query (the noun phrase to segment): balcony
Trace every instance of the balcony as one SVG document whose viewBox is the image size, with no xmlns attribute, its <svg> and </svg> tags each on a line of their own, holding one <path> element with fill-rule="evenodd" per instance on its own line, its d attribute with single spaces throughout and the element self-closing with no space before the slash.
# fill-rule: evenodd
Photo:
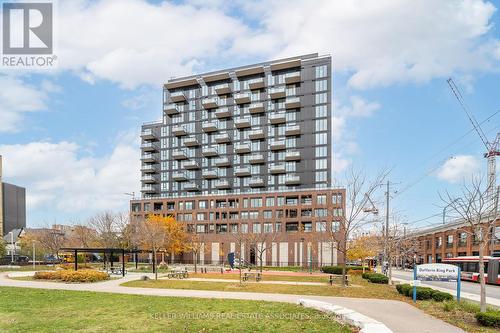
<svg viewBox="0 0 500 333">
<path fill-rule="evenodd" d="M 264 156 L 261 154 L 254 154 L 249 157 L 249 163 L 252 164 L 259 164 L 264 163 Z"/>
<path fill-rule="evenodd" d="M 196 170 L 200 168 L 198 163 L 195 161 L 191 160 L 189 161 L 185 161 L 183 165 L 184 169 L 189 170 Z"/>
<path fill-rule="evenodd" d="M 227 107 L 222 107 L 224 108 L 220 108 L 215 111 L 215 116 L 220 119 L 221 118 L 226 118 L 231 117 L 231 112 L 229 108 Z"/>
<path fill-rule="evenodd" d="M 249 176 L 251 175 L 250 168 L 248 167 L 236 167 L 234 170 L 234 175 L 238 177 L 244 177 Z"/>
<path fill-rule="evenodd" d="M 299 125 L 287 125 L 285 129 L 285 136 L 292 136 L 299 135 L 301 134 L 301 130 Z"/>
<path fill-rule="evenodd" d="M 153 152 L 158 150 L 158 145 L 155 143 L 151 142 L 148 142 L 141 144 L 141 147 L 142 151 L 147 152 Z"/>
<path fill-rule="evenodd" d="M 214 88 L 217 94 L 220 95 L 225 95 L 230 93 L 231 92 L 230 85 L 227 83 L 223 83 L 225 84 L 220 84 L 215 86 Z"/>
<path fill-rule="evenodd" d="M 234 126 L 239 129 L 246 128 L 252 127 L 251 126 L 251 122 L 250 118 L 237 118 L 239 119 L 234 119 Z"/>
<path fill-rule="evenodd" d="M 290 84 L 297 83 L 301 81 L 301 73 L 299 72 L 292 72 L 294 73 L 289 73 L 285 75 L 285 82 L 286 84 Z"/>
<path fill-rule="evenodd" d="M 171 93 L 170 97 L 171 101 L 175 103 L 179 102 L 183 102 L 186 101 L 186 97 L 182 91 L 178 91 L 180 92 L 175 92 Z"/>
<path fill-rule="evenodd" d="M 268 90 L 269 96 L 272 99 L 286 98 L 286 92 L 285 87 L 274 87 L 276 88 L 271 88 Z"/>
<path fill-rule="evenodd" d="M 270 149 L 274 151 L 281 150 L 283 150 L 287 147 L 286 146 L 285 140 L 278 140 L 280 141 L 275 141 L 270 143 Z"/>
<path fill-rule="evenodd" d="M 220 180 L 216 182 L 215 187 L 218 189 L 229 189 L 230 187 L 229 181 L 227 180 Z"/>
<path fill-rule="evenodd" d="M 228 143 L 232 140 L 231 139 L 228 133 L 223 133 L 215 135 L 215 142 L 220 144 L 221 143 Z"/>
<path fill-rule="evenodd" d="M 202 106 L 206 109 L 210 109 L 217 108 L 218 105 L 217 100 L 216 98 L 203 98 L 201 102 Z"/>
<path fill-rule="evenodd" d="M 202 175 L 203 178 L 208 179 L 217 179 L 219 177 L 217 171 L 215 170 L 203 170 Z"/>
<path fill-rule="evenodd" d="M 273 174 L 281 174 L 286 173 L 286 171 L 285 164 L 272 164 L 274 165 L 270 165 L 269 170 L 270 173 Z"/>
<path fill-rule="evenodd" d="M 207 122 L 202 124 L 202 130 L 207 133 L 214 132 L 218 130 L 216 122 Z"/>
<path fill-rule="evenodd" d="M 170 104 L 165 104 L 164 107 L 164 112 L 168 115 L 174 115 L 179 114 L 180 111 L 177 105 L 172 103 Z"/>
<path fill-rule="evenodd" d="M 187 132 L 184 126 L 180 125 L 181 126 L 177 125 L 179 126 L 173 126 L 172 129 L 172 134 L 176 136 L 180 136 L 187 135 Z"/>
<path fill-rule="evenodd" d="M 156 183 L 157 182 L 156 178 L 152 175 L 146 175 L 142 177 L 141 180 L 143 183 L 148 184 Z"/>
<path fill-rule="evenodd" d="M 234 145 L 234 152 L 238 154 L 243 154 L 248 153 L 251 151 L 250 144 L 246 143 L 237 143 L 235 144 Z"/>
<path fill-rule="evenodd" d="M 234 102 L 237 104 L 241 104 L 250 103 L 250 93 L 239 93 L 234 95 Z"/>
<path fill-rule="evenodd" d="M 189 182 L 191 183 L 186 183 L 184 187 L 185 190 L 190 192 L 194 192 L 199 191 L 199 187 L 195 183 Z"/>
<path fill-rule="evenodd" d="M 142 154 L 141 159 L 144 162 L 148 163 L 155 162 L 156 160 L 156 156 L 154 154 L 148 153 L 144 153 L 146 154 Z"/>
<path fill-rule="evenodd" d="M 156 139 L 156 137 L 153 132 L 152 129 L 143 129 L 141 133 L 141 138 L 145 139 L 146 140 L 151 140 Z"/>
<path fill-rule="evenodd" d="M 250 104 L 249 109 L 250 114 L 256 114 L 263 113 L 264 111 L 264 104 L 261 102 L 256 102 L 258 103 L 254 103 Z"/>
<path fill-rule="evenodd" d="M 144 173 L 155 173 L 156 171 L 156 166 L 153 164 L 144 164 L 143 166 L 142 164 L 141 171 Z"/>
<path fill-rule="evenodd" d="M 285 185 L 296 185 L 300 184 L 300 176 L 296 175 L 287 175 L 285 178 Z"/>
<path fill-rule="evenodd" d="M 271 124 L 275 125 L 285 123 L 286 121 L 286 114 L 283 112 L 279 112 L 281 113 L 277 113 L 269 114 L 268 118 L 270 123 Z"/>
<path fill-rule="evenodd" d="M 249 80 L 248 83 L 249 87 L 251 90 L 260 89 L 264 88 L 265 85 L 264 78 L 260 77 L 261 78 L 257 78 Z"/>
<path fill-rule="evenodd" d="M 262 178 L 258 177 L 253 177 L 253 178 L 249 180 L 249 186 L 253 188 L 264 187 L 264 182 Z"/>
<path fill-rule="evenodd" d="M 172 179 L 175 181 L 179 182 L 186 181 L 188 179 L 185 173 L 186 172 L 179 171 L 172 173 Z"/>
<path fill-rule="evenodd" d="M 255 140 L 262 139 L 265 137 L 264 131 L 261 129 L 254 129 L 256 130 L 251 130 L 248 135 L 251 140 Z"/>
<path fill-rule="evenodd" d="M 218 167 L 227 167 L 231 165 L 231 164 L 230 160 L 226 157 L 220 157 L 215 160 L 215 165 Z"/>
<path fill-rule="evenodd" d="M 150 184 L 146 184 L 148 185 L 143 185 L 141 188 L 141 192 L 146 193 L 155 193 L 156 191 L 156 190 L 154 186 Z"/>
<path fill-rule="evenodd" d="M 195 147 L 199 146 L 199 142 L 196 137 L 188 137 L 184 139 L 184 145 L 187 147 Z"/>
<path fill-rule="evenodd" d="M 176 159 L 177 160 L 183 160 L 188 158 L 188 157 L 185 151 L 181 150 L 174 150 L 172 153 L 172 158 Z"/>
<path fill-rule="evenodd" d="M 288 161 L 299 161 L 301 159 L 301 155 L 300 151 L 287 151 L 285 155 L 285 160 Z"/>
<path fill-rule="evenodd" d="M 298 97 L 290 97 L 292 98 L 287 98 L 285 101 L 285 108 L 287 109 L 291 109 L 300 108 L 301 104 L 300 102 L 300 98 Z"/>
<path fill-rule="evenodd" d="M 209 157 L 218 156 L 218 152 L 217 148 L 213 147 L 205 147 L 202 149 L 202 153 L 205 157 Z"/>
</svg>

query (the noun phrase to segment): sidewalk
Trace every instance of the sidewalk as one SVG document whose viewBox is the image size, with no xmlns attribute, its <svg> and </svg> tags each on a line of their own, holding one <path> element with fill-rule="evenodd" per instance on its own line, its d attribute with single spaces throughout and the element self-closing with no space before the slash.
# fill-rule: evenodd
<svg viewBox="0 0 500 333">
<path fill-rule="evenodd" d="M 249 283 L 267 284 L 290 285 L 300 285 L 319 286 L 323 286 L 327 285 L 327 283 L 315 282 L 305 282 L 283 281 L 263 281 L 257 282 L 253 281 L 249 281 L 245 283 Z M 201 278 L 188 278 L 184 280 L 191 281 L 216 282 L 235 283 L 239 283 L 239 280 L 231 279 L 223 279 Z M 164 280 L 168 280 L 168 278 L 163 277 L 160 279 Z"/>
<path fill-rule="evenodd" d="M 464 331 L 433 317 L 406 303 L 398 301 L 339 297 L 313 296 L 261 293 L 188 290 L 124 287 L 119 284 L 133 280 L 137 280 L 141 276 L 149 274 L 135 273 L 129 273 L 126 277 L 92 284 L 70 284 L 54 282 L 46 282 L 13 280 L 8 278 L 6 273 L 1 273 L 0 278 L 0 286 L 46 289 L 68 290 L 102 292 L 169 297 L 185 297 L 231 299 L 283 302 L 297 304 L 300 298 L 313 299 L 349 308 L 383 323 L 395 333 L 463 333 Z M 30 273 L 23 272 L 25 276 Z"/>
</svg>

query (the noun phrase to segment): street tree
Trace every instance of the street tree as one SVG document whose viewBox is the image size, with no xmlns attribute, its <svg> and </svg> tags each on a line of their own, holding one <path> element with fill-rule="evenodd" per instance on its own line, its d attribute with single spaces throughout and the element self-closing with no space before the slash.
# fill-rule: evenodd
<svg viewBox="0 0 500 333">
<path fill-rule="evenodd" d="M 370 180 L 363 172 L 350 167 L 346 170 L 342 183 L 341 187 L 345 188 L 346 192 L 345 199 L 345 211 L 339 217 L 339 229 L 329 228 L 330 239 L 337 244 L 337 251 L 343 255 L 344 259 L 341 264 L 342 270 L 342 286 L 345 287 L 346 273 L 346 259 L 349 248 L 349 241 L 353 233 L 374 222 L 368 219 L 369 215 L 373 213 L 373 210 L 367 209 L 367 205 L 370 201 L 376 190 L 383 182 L 389 172 L 383 171 Z"/>
<path fill-rule="evenodd" d="M 365 235 L 353 239 L 348 247 L 347 252 L 347 259 L 351 261 L 355 261 L 359 260 L 361 262 L 363 269 L 363 273 L 365 268 L 365 263 L 368 258 L 372 258 L 376 256 L 379 252 L 380 248 L 380 241 L 379 237 L 372 235 Z"/>
<path fill-rule="evenodd" d="M 496 222 L 500 217 L 498 206 L 499 198 L 499 187 L 493 190 L 489 188 L 490 184 L 483 189 L 483 182 L 480 177 L 474 176 L 469 183 L 464 183 L 458 194 L 452 194 L 447 191 L 441 198 L 447 208 L 446 213 L 455 219 L 462 220 L 468 226 L 462 230 L 474 238 L 478 245 L 479 253 L 479 271 L 480 293 L 480 312 L 486 312 L 486 290 L 485 273 L 484 256 L 491 239 Z M 489 195 L 494 192 L 493 196 Z"/>
<path fill-rule="evenodd" d="M 193 257 L 194 269 L 195 273 L 197 273 L 197 268 L 198 258 L 201 252 L 205 250 L 206 248 L 204 237 L 204 234 L 197 234 L 195 229 L 193 232 L 187 235 L 187 241 L 185 246 L 186 250 L 192 253 Z"/>
<path fill-rule="evenodd" d="M 271 250 L 272 246 L 278 235 L 275 227 L 271 224 L 264 224 L 264 229 L 259 233 L 253 233 L 247 234 L 246 238 L 247 242 L 250 247 L 254 248 L 259 264 L 259 269 L 262 274 L 263 268 L 264 256 L 268 250 Z"/>
</svg>

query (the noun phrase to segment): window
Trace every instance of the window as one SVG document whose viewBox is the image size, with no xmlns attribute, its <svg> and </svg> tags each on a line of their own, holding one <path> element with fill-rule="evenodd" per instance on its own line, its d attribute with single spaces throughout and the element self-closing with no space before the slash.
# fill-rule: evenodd
<svg viewBox="0 0 500 333">
<path fill-rule="evenodd" d="M 321 195 L 317 195 L 317 204 L 322 205 L 326 204 L 326 195 L 322 194 Z"/>
<path fill-rule="evenodd" d="M 274 197 L 267 197 L 266 200 L 266 205 L 267 207 L 271 207 L 274 206 Z"/>
<path fill-rule="evenodd" d="M 326 145 L 328 143 L 327 140 L 327 133 L 316 133 L 315 136 L 316 145 Z"/>
<path fill-rule="evenodd" d="M 238 224 L 231 224 L 230 227 L 231 233 L 237 233 L 238 231 Z"/>
<path fill-rule="evenodd" d="M 206 220 L 206 213 L 197 213 L 197 220 L 200 221 Z"/>
<path fill-rule="evenodd" d="M 277 197 L 277 206 L 283 206 L 285 202 L 284 201 L 284 197 Z"/>
<path fill-rule="evenodd" d="M 272 217 L 272 212 L 273 211 L 267 210 L 263 212 L 263 218 L 266 219 L 271 219 Z"/>
<path fill-rule="evenodd" d="M 462 231 L 459 235 L 459 246 L 466 246 L 467 242 L 467 233 L 463 232 Z"/>
<path fill-rule="evenodd" d="M 185 204 L 185 210 L 192 210 L 194 205 L 192 204 L 195 202 L 191 201 L 186 201 Z"/>
<path fill-rule="evenodd" d="M 281 222 L 276 222 L 275 224 L 276 232 L 281 232 L 282 228 L 281 230 Z"/>
<path fill-rule="evenodd" d="M 322 146 L 320 147 L 316 147 L 316 153 L 316 157 L 327 157 L 327 148 L 326 146 Z"/>
<path fill-rule="evenodd" d="M 317 217 L 326 217 L 327 215 L 327 211 L 328 213 L 327 209 L 315 209 L 314 211 L 314 215 Z"/>
<path fill-rule="evenodd" d="M 317 182 L 322 182 L 327 181 L 327 171 L 319 171 L 314 174 L 316 175 L 315 180 Z"/>
<path fill-rule="evenodd" d="M 271 233 L 273 232 L 272 223 L 264 223 L 263 225 L 263 229 L 264 233 Z"/>
<path fill-rule="evenodd" d="M 343 216 L 343 209 L 341 208 L 334 208 L 332 212 L 334 217 L 339 217 Z"/>
<path fill-rule="evenodd" d="M 198 208 L 201 209 L 206 209 L 207 207 L 207 201 L 205 200 L 200 200 L 198 203 Z"/>
<path fill-rule="evenodd" d="M 342 203 L 342 195 L 340 194 L 333 194 L 332 197 L 332 203 L 336 205 L 341 205 Z"/>
<path fill-rule="evenodd" d="M 288 222 L 290 223 L 286 223 L 286 232 L 294 232 L 298 231 L 298 222 Z"/>
<path fill-rule="evenodd" d="M 317 160 L 316 161 L 316 169 L 327 169 L 327 159 L 319 159 Z"/>
<path fill-rule="evenodd" d="M 331 228 L 333 232 L 336 232 L 340 230 L 340 222 L 338 221 L 333 221 L 331 224 Z"/>
<path fill-rule="evenodd" d="M 453 235 L 448 235 L 447 238 L 447 244 L 448 246 L 453 244 Z"/>
<path fill-rule="evenodd" d="M 248 233 L 248 225 L 247 223 L 243 223 L 240 225 L 241 231 L 241 233 Z"/>
<path fill-rule="evenodd" d="M 315 95 L 315 103 L 318 104 L 327 103 L 327 93 L 320 93 Z"/>
<path fill-rule="evenodd" d="M 256 207 L 262 207 L 262 198 L 252 198 L 250 203 L 251 207 L 255 208 Z"/>
<path fill-rule="evenodd" d="M 199 233 L 205 233 L 206 231 L 206 225 L 201 224 L 201 225 L 199 224 L 197 225 L 196 226 L 196 232 Z"/>
<path fill-rule="evenodd" d="M 141 209 L 141 204 L 139 203 L 133 203 L 132 206 L 132 211 L 135 212 L 139 212 Z"/>
<path fill-rule="evenodd" d="M 261 233 L 261 224 L 259 223 L 254 223 L 253 226 L 253 233 Z"/>
<path fill-rule="evenodd" d="M 320 105 L 315 107 L 315 114 L 316 118 L 320 118 L 327 117 L 327 106 L 325 105 Z"/>
<path fill-rule="evenodd" d="M 326 222 L 316 222 L 316 232 L 326 232 Z"/>
<path fill-rule="evenodd" d="M 322 78 L 327 77 L 327 67 L 326 65 L 322 65 L 320 66 L 316 66 L 315 70 L 316 78 Z"/>
<path fill-rule="evenodd" d="M 316 119 L 315 122 L 315 128 L 317 132 L 322 131 L 326 131 L 327 129 L 328 123 L 328 119 Z"/>
<path fill-rule="evenodd" d="M 442 243 L 442 237 L 436 237 L 435 240 L 435 246 L 437 247 L 441 247 Z"/>
<path fill-rule="evenodd" d="M 327 84 L 327 80 L 325 79 L 321 80 L 317 80 L 315 83 L 315 88 L 316 92 L 325 91 L 328 89 Z"/>
<path fill-rule="evenodd" d="M 302 225 L 302 231 L 305 232 L 312 232 L 312 222 L 303 222 Z"/>
</svg>

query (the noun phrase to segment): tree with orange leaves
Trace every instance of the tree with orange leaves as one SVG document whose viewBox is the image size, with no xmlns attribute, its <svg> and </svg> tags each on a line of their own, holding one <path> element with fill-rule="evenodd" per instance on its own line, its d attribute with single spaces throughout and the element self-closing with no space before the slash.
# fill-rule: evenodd
<svg viewBox="0 0 500 333">
<path fill-rule="evenodd" d="M 175 254 L 181 252 L 184 248 L 186 238 L 184 230 L 181 224 L 176 221 L 172 216 L 162 217 L 158 215 L 151 215 L 145 220 L 137 223 L 136 229 L 137 231 L 138 243 L 152 251 L 155 268 L 155 279 L 158 279 L 158 274 L 157 251 L 164 251 Z"/>
</svg>

